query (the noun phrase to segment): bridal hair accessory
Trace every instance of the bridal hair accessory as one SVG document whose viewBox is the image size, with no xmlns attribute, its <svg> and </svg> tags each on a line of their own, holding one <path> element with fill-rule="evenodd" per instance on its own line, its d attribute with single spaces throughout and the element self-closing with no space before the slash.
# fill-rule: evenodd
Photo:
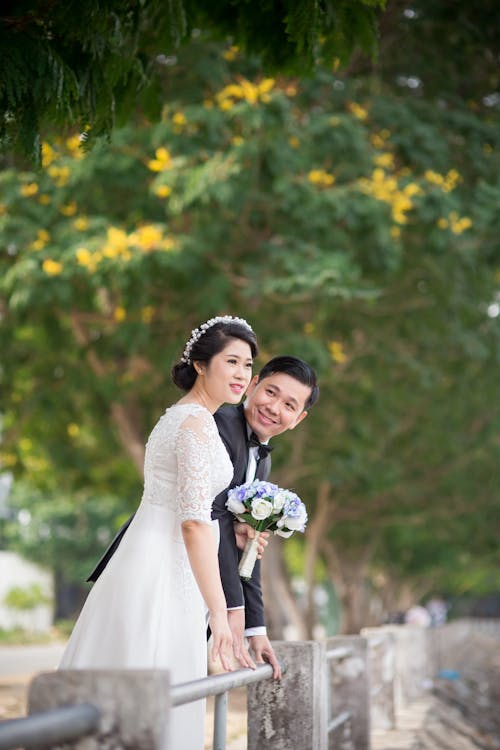
<svg viewBox="0 0 500 750">
<path fill-rule="evenodd" d="M 192 330 L 191 335 L 185 346 L 181 361 L 187 364 L 191 364 L 191 351 L 194 345 L 208 329 L 218 323 L 237 323 L 245 327 L 249 330 L 253 332 L 253 330 L 247 321 L 241 318 L 226 315 L 212 318 L 207 321 L 197 328 Z"/>
</svg>

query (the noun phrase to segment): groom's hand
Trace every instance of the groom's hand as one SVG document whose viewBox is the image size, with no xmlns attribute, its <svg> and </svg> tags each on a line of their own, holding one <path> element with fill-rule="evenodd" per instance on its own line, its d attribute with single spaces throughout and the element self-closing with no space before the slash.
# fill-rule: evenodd
<svg viewBox="0 0 500 750">
<path fill-rule="evenodd" d="M 244 549 L 248 539 L 253 539 L 255 536 L 255 530 L 248 524 L 240 522 L 234 522 L 234 530 L 237 546 L 240 550 Z M 259 560 L 262 557 L 264 550 L 268 543 L 269 532 L 264 531 L 260 533 L 258 545 L 258 552 L 257 556 Z"/>
<path fill-rule="evenodd" d="M 256 663 L 268 663 L 272 666 L 274 679 L 281 679 L 282 675 L 281 668 L 267 635 L 255 635 L 248 638 Z"/>
</svg>

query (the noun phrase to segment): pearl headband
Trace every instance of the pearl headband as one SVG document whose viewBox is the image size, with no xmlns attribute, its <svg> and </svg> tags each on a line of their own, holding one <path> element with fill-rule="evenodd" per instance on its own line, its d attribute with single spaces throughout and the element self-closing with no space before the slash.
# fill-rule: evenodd
<svg viewBox="0 0 500 750">
<path fill-rule="evenodd" d="M 253 332 L 253 330 L 246 320 L 236 317 L 227 315 L 211 318 L 197 328 L 192 330 L 190 339 L 187 342 L 185 346 L 181 361 L 187 364 L 191 364 L 191 351 L 194 345 L 203 335 L 211 327 L 218 323 L 237 323 L 247 328 L 248 330 Z"/>
</svg>

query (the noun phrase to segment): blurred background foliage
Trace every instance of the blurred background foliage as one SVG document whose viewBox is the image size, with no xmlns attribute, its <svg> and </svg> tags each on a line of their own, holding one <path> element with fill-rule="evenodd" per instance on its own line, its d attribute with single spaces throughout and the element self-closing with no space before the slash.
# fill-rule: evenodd
<svg viewBox="0 0 500 750">
<path fill-rule="evenodd" d="M 341 602 L 343 630 L 353 632 L 432 594 L 488 593 L 499 590 L 499 453 L 500 265 L 498 221 L 500 198 L 498 47 L 493 23 L 500 12 L 494 4 L 390 2 L 380 17 L 379 53 L 375 59 L 358 52 L 333 57 L 330 37 L 316 42 L 313 71 L 304 76 L 229 41 L 217 41 L 202 32 L 178 49 L 148 91 L 163 106 L 156 120 L 139 98 L 123 127 L 113 129 L 111 141 L 97 139 L 89 151 L 79 130 L 45 129 L 41 170 L 8 152 L 1 177 L 0 260 L 2 467 L 17 478 L 9 501 L 14 512 L 3 523 L 6 543 L 54 569 L 57 582 L 81 582 L 108 540 L 140 498 L 144 441 L 159 415 L 177 396 L 168 376 L 191 328 L 217 313 L 247 316 L 258 333 L 262 350 L 255 369 L 277 353 L 292 353 L 308 360 L 319 370 L 321 400 L 297 431 L 279 438 L 273 455 L 274 479 L 300 493 L 311 515 L 304 541 L 277 542 L 266 552 L 265 579 L 271 634 L 279 638 L 288 620 L 309 636 L 321 615 L 313 591 L 326 581 Z M 279 579 L 289 584 L 290 574 L 306 581 L 301 604 L 272 595 Z"/>
</svg>

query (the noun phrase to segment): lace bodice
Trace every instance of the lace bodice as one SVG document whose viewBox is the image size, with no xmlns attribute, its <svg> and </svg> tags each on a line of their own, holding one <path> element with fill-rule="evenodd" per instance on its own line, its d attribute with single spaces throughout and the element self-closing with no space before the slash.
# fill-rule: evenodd
<svg viewBox="0 0 500 750">
<path fill-rule="evenodd" d="M 230 484 L 233 473 L 233 468 L 227 452 L 219 436 L 215 422 L 210 412 L 200 404 L 175 404 L 167 409 L 152 431 L 146 445 L 144 472 L 144 489 L 142 502 L 166 507 L 175 512 L 179 524 L 187 520 L 195 520 L 211 524 L 211 507 L 214 497 Z"/>
</svg>

